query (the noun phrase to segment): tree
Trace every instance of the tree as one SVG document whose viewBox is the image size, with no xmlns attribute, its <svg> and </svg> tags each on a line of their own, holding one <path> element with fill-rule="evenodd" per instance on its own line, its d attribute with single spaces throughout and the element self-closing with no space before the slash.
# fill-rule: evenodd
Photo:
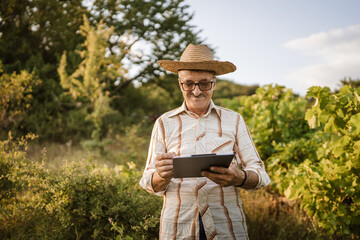
<svg viewBox="0 0 360 240">
<path fill-rule="evenodd" d="M 124 105 L 116 97 L 125 95 L 126 89 L 134 82 L 153 83 L 169 92 L 171 97 L 177 87 L 174 74 L 165 77 L 164 70 L 158 69 L 157 59 L 178 59 L 181 53 L 189 43 L 201 43 L 198 34 L 190 24 L 192 14 L 188 13 L 188 7 L 183 0 L 174 1 L 166 0 L 150 1 L 144 0 L 124 1 L 116 0 L 102 1 L 98 0 L 92 1 L 71 0 L 59 1 L 35 0 L 0 1 L 0 58 L 3 62 L 4 73 L 19 72 L 24 69 L 35 74 L 42 80 L 43 84 L 33 89 L 33 96 L 32 105 L 37 107 L 30 110 L 24 124 L 24 132 L 32 131 L 38 133 L 40 140 L 44 138 L 58 140 L 67 141 L 64 131 L 68 126 L 70 114 L 78 111 L 77 105 L 63 92 L 57 70 L 59 61 L 63 51 L 67 51 L 67 71 L 73 73 L 82 60 L 77 53 L 85 37 L 78 32 L 84 14 L 88 17 L 90 26 L 95 26 L 102 18 L 105 25 L 115 28 L 108 41 L 107 53 L 109 58 L 116 58 L 129 73 L 113 78 L 109 76 L 102 79 L 104 90 L 109 92 L 109 97 L 114 100 L 110 103 L 113 108 Z"/>
<path fill-rule="evenodd" d="M 74 50 L 83 38 L 76 32 L 82 22 L 81 15 L 87 11 L 80 0 L 53 1 L 41 0 L 15 0 L 13 1 L 0 1 L 0 59 L 3 63 L 3 68 L 4 74 L 13 74 L 13 72 L 19 73 L 24 70 L 31 73 L 42 81 L 42 85 L 32 86 L 33 97 L 29 103 L 33 107 L 26 110 L 26 117 L 18 124 L 16 131 L 24 135 L 28 132 L 35 132 L 39 135 L 40 139 L 47 138 L 62 140 L 64 139 L 64 126 L 67 121 L 63 117 L 68 111 L 74 108 L 66 101 L 64 105 L 63 92 L 59 83 L 59 78 L 56 70 L 61 55 L 64 50 Z M 74 57 L 70 57 L 74 62 Z"/>
<path fill-rule="evenodd" d="M 360 79 L 357 79 L 353 80 L 350 76 L 348 79 L 345 77 L 343 77 L 345 78 L 340 80 L 341 84 L 341 86 L 349 85 L 350 86 L 354 88 L 356 88 L 360 87 Z M 336 92 L 339 92 L 339 90 L 336 90 Z"/>
<path fill-rule="evenodd" d="M 139 81 L 143 83 L 150 82 L 154 82 L 160 87 L 166 90 L 171 94 L 177 87 L 177 81 L 171 81 L 177 76 L 171 75 L 164 78 L 165 70 L 159 68 L 156 60 L 163 59 L 173 60 L 178 59 L 183 51 L 190 42 L 196 44 L 201 42 L 198 36 L 198 32 L 193 31 L 195 27 L 189 24 L 193 16 L 192 14 L 188 13 L 188 5 L 184 4 L 184 0 L 159 0 L 155 1 L 137 0 L 113 0 L 109 1 L 95 0 L 90 7 L 92 13 L 94 13 L 90 19 L 94 23 L 98 22 L 102 20 L 109 26 L 114 26 L 114 35 L 111 40 L 109 49 L 112 54 L 120 54 L 122 61 L 128 63 L 125 67 L 131 69 L 136 68 L 136 73 L 131 76 L 127 75 L 123 76 L 119 81 L 112 81 L 108 82 L 109 89 L 113 95 L 121 94 L 123 90 L 130 82 Z"/>
<path fill-rule="evenodd" d="M 62 51 L 74 49 L 79 43 L 82 40 L 76 32 L 82 22 L 81 15 L 87 11 L 80 0 L 53 1 L 41 0 L 16 0 L 12 1 L 1 1 L 0 6 L 0 57 L 4 65 L 3 69 L 5 73 L 18 72 L 22 70 L 33 71 L 42 78 L 56 78 L 56 66 Z"/>
<path fill-rule="evenodd" d="M 214 98 L 215 102 L 219 99 L 220 100 L 223 98 L 229 98 L 229 99 L 240 96 L 249 96 L 255 94 L 256 89 L 260 86 L 256 85 L 253 85 L 249 86 L 238 84 L 234 82 L 226 80 L 218 79 L 216 81 L 216 89 L 214 93 L 213 100 Z"/>
<path fill-rule="evenodd" d="M 93 139 L 100 142 L 101 138 L 101 130 L 103 126 L 103 117 L 107 114 L 114 112 L 110 106 L 109 92 L 104 90 L 105 86 L 104 80 L 108 78 L 112 79 L 116 79 L 120 77 L 125 73 L 117 56 L 112 56 L 106 57 L 106 50 L 108 46 L 108 41 L 113 32 L 113 27 L 109 28 L 101 22 L 97 25 L 96 29 L 91 26 L 86 16 L 84 14 L 84 23 L 80 28 L 80 32 L 86 39 L 83 45 L 84 49 L 78 52 L 82 59 L 83 59 L 74 73 L 72 73 L 69 77 L 66 71 L 67 62 L 66 57 L 66 52 L 63 53 L 58 70 L 60 78 L 61 85 L 64 89 L 68 89 L 73 98 L 76 99 L 82 98 L 84 100 L 89 102 L 88 107 L 91 113 L 87 116 L 95 124 L 95 129 L 92 134 Z"/>
</svg>

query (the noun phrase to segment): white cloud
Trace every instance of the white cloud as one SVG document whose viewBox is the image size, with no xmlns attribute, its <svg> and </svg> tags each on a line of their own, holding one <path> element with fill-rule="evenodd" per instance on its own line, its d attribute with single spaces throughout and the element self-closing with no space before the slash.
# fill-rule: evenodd
<svg viewBox="0 0 360 240">
<path fill-rule="evenodd" d="M 302 94 L 305 94 L 307 88 L 316 85 L 323 86 L 327 86 L 333 89 L 338 88 L 339 80 L 345 77 L 360 78 L 360 24 L 358 25 L 350 26 L 346 28 L 317 33 L 306 37 L 289 41 L 284 46 L 291 49 L 299 51 L 303 54 L 311 57 L 317 60 L 317 63 L 299 69 L 292 72 L 286 76 L 286 80 L 292 82 L 294 86 L 292 88 L 298 91 Z"/>
</svg>

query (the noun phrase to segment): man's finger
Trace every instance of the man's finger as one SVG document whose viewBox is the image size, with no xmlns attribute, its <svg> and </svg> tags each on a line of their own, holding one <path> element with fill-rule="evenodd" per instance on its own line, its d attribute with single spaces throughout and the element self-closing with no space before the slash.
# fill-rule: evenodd
<svg viewBox="0 0 360 240">
<path fill-rule="evenodd" d="M 158 175 L 163 178 L 165 179 L 170 178 L 174 175 L 173 174 L 172 169 L 164 171 L 162 171 L 158 172 Z"/>
<path fill-rule="evenodd" d="M 228 170 L 227 168 L 219 167 L 212 166 L 211 168 L 210 166 L 210 171 L 215 172 L 219 174 L 227 174 Z"/>
<path fill-rule="evenodd" d="M 212 181 L 223 187 L 225 186 L 229 186 L 229 183 L 227 179 L 226 180 L 227 175 L 226 175 L 215 173 L 210 172 L 206 171 L 202 171 L 202 176 L 206 177 Z"/>
<path fill-rule="evenodd" d="M 167 165 L 163 166 L 159 166 L 157 169 L 158 172 L 171 171 L 172 171 L 173 167 L 172 165 Z"/>
<path fill-rule="evenodd" d="M 217 182 L 217 181 L 221 180 L 221 175 L 216 173 L 214 173 L 207 171 L 203 171 L 201 172 L 202 176 L 206 177 L 213 181 Z"/>
<path fill-rule="evenodd" d="M 168 152 L 170 153 L 163 153 L 159 154 L 156 158 L 156 160 L 171 159 L 175 156 L 177 155 L 173 152 Z"/>
<path fill-rule="evenodd" d="M 173 160 L 171 159 L 168 159 L 164 160 L 160 160 L 155 163 L 156 166 L 164 166 L 171 165 L 172 167 L 173 163 Z"/>
</svg>

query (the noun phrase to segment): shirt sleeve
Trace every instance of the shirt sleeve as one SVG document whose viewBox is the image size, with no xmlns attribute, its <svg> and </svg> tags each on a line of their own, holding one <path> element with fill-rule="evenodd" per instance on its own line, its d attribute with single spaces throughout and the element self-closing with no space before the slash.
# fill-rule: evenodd
<svg viewBox="0 0 360 240">
<path fill-rule="evenodd" d="M 166 189 L 164 191 L 154 192 L 152 185 L 152 177 L 156 170 L 155 167 L 155 162 L 156 156 L 162 153 L 165 153 L 166 151 L 164 136 L 165 133 L 163 128 L 160 123 L 161 119 L 159 118 L 158 118 L 155 123 L 152 131 L 150 143 L 146 165 L 141 179 L 140 182 L 141 187 L 150 193 L 153 193 L 159 196 L 164 196 Z"/>
<path fill-rule="evenodd" d="M 259 189 L 266 186 L 270 184 L 271 181 L 265 169 L 264 164 L 259 155 L 254 144 L 249 130 L 242 116 L 238 114 L 237 124 L 236 149 L 236 160 L 238 165 L 242 167 L 243 170 L 256 172 L 255 173 L 258 175 L 259 181 L 255 189 Z"/>
</svg>

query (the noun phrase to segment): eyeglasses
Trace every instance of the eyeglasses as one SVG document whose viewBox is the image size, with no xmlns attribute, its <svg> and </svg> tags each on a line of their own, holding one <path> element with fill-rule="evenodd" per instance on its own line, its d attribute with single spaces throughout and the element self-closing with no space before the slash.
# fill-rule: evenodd
<svg viewBox="0 0 360 240">
<path fill-rule="evenodd" d="M 202 91 L 207 91 L 211 89 L 214 81 L 201 81 L 198 83 L 196 83 L 192 81 L 188 81 L 186 82 L 180 82 L 183 90 L 186 91 L 192 91 L 197 87 L 195 86 L 199 86 L 199 89 Z"/>
</svg>

